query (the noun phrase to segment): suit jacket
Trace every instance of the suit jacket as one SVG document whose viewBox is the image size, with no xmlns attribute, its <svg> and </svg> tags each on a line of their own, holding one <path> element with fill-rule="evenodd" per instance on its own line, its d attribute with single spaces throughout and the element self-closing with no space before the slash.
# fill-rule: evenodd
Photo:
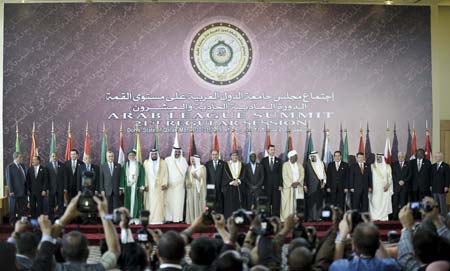
<svg viewBox="0 0 450 271">
<path fill-rule="evenodd" d="M 401 186 L 399 185 L 399 181 L 402 180 L 406 183 L 403 186 L 403 188 L 409 189 L 410 182 L 411 178 L 411 167 L 409 163 L 410 162 L 404 161 L 403 167 L 400 166 L 400 163 L 401 162 L 397 161 L 392 164 L 392 171 L 393 183 L 394 193 L 396 193 L 400 191 Z"/>
<path fill-rule="evenodd" d="M 438 169 L 437 164 L 437 163 L 433 164 L 431 170 L 431 179 L 432 193 L 444 193 L 444 188 L 446 187 L 448 188 L 450 184 L 450 172 L 449 165 L 442 161 Z"/>
<path fill-rule="evenodd" d="M 27 177 L 26 175 L 28 192 L 29 192 L 33 195 L 39 195 L 43 192 L 41 191 L 46 191 L 48 188 L 48 174 L 46 166 L 40 165 L 38 170 L 37 177 L 35 175 L 35 170 L 34 166 L 31 166 L 27 171 Z"/>
<path fill-rule="evenodd" d="M 249 163 L 245 165 L 245 166 L 247 181 L 247 188 L 249 192 L 254 192 L 257 194 L 262 191 L 262 186 L 264 182 L 264 171 L 263 167 L 260 163 L 256 163 L 255 171 L 254 175 L 252 168 L 251 163 Z"/>
<path fill-rule="evenodd" d="M 263 166 L 264 172 L 264 190 L 267 190 L 278 189 L 278 187 L 282 186 L 282 166 L 283 162 L 277 157 L 274 157 L 274 163 L 273 168 L 271 171 L 270 166 L 269 156 L 266 157 L 264 157 L 261 161 L 261 165 Z"/>
<path fill-rule="evenodd" d="M 214 184 L 216 189 L 216 190 L 221 191 L 222 181 L 223 171 L 225 163 L 223 160 L 218 160 L 218 163 L 215 171 L 214 167 L 213 160 L 209 160 L 205 165 L 207 178 L 207 183 L 210 184 Z"/>
<path fill-rule="evenodd" d="M 77 190 L 78 192 L 78 183 L 81 183 L 81 174 L 79 173 L 81 165 L 85 164 L 81 160 L 77 160 L 77 165 L 75 171 L 75 173 L 73 173 L 72 168 L 72 162 L 73 161 L 69 160 L 65 162 L 64 166 L 65 166 L 67 182 L 67 189 L 68 191 Z"/>
<path fill-rule="evenodd" d="M 332 161 L 334 162 L 329 163 L 327 167 L 327 178 L 326 189 L 330 188 L 332 193 L 334 193 L 338 191 L 341 192 L 345 189 L 349 187 L 349 168 L 348 163 L 341 161 L 339 165 L 339 169 L 337 171 L 336 168 L 336 162 Z"/>
<path fill-rule="evenodd" d="M 97 191 L 105 191 L 106 196 L 110 196 L 113 194 L 118 196 L 119 194 L 120 176 L 121 169 L 121 165 L 117 163 L 114 163 L 113 167 L 113 173 L 111 176 L 111 172 L 108 163 L 101 165 L 100 170 L 99 186 L 99 190 Z"/>
<path fill-rule="evenodd" d="M 422 165 L 420 171 L 418 170 L 417 159 L 414 159 L 409 161 L 410 166 L 412 173 L 411 181 L 411 185 L 410 188 L 414 191 L 429 191 L 429 188 L 431 184 L 430 177 L 431 179 L 431 163 L 429 160 L 423 159 L 422 161 Z"/>
<path fill-rule="evenodd" d="M 100 188 L 99 185 L 100 170 L 98 165 L 92 164 L 90 164 L 90 172 L 93 173 L 93 188 L 95 191 L 99 191 Z M 84 164 L 80 165 L 80 170 L 78 171 L 78 175 L 79 174 L 77 187 L 78 191 L 81 191 L 82 189 L 82 179 L 85 173 L 88 172 L 87 165 L 83 163 Z"/>
<path fill-rule="evenodd" d="M 368 189 L 373 187 L 372 186 L 372 174 L 370 165 L 366 163 L 364 163 L 364 169 L 362 173 L 358 163 L 353 163 L 349 168 L 349 174 L 350 172 L 349 181 L 349 187 L 350 189 L 354 189 L 354 193 L 368 193 Z"/>
<path fill-rule="evenodd" d="M 50 193 L 55 193 L 57 192 L 61 193 L 65 191 L 63 190 L 67 190 L 67 184 L 66 171 L 62 162 L 58 161 L 56 161 L 57 165 L 56 171 L 53 164 L 53 162 L 50 162 L 47 167 L 49 184 L 49 189 Z"/>
<path fill-rule="evenodd" d="M 23 197 L 27 195 L 26 180 L 26 170 L 23 164 L 18 165 L 23 169 L 23 173 L 17 165 L 13 162 L 7 166 L 5 173 L 5 177 L 7 182 L 9 193 L 14 193 L 16 198 L 17 197 Z"/>
</svg>

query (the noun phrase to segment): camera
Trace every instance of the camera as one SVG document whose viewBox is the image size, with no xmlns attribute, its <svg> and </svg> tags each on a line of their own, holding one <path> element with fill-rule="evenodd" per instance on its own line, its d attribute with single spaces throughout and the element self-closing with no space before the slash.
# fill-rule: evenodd
<svg viewBox="0 0 450 271">
<path fill-rule="evenodd" d="M 140 215 L 140 220 L 142 227 L 137 233 L 138 240 L 136 240 L 140 243 L 153 243 L 153 238 L 149 231 L 147 229 L 149 222 L 150 211 L 146 210 L 141 210 Z"/>
<path fill-rule="evenodd" d="M 215 185 L 213 184 L 207 184 L 206 199 L 206 204 L 205 211 L 203 214 L 203 221 L 206 225 L 210 225 L 214 224 L 214 221 L 212 215 L 216 214 L 215 213 L 213 209 L 215 204 L 216 198 L 215 189 Z"/>
<path fill-rule="evenodd" d="M 261 196 L 257 197 L 257 215 L 259 216 L 261 224 L 261 234 L 266 235 L 273 235 L 274 233 L 274 228 L 269 218 L 269 209 L 268 198 L 265 196 Z"/>
<path fill-rule="evenodd" d="M 417 210 L 421 209 L 426 213 L 430 212 L 437 206 L 428 201 L 424 201 L 426 202 L 412 202 L 410 203 L 410 207 L 413 211 L 417 211 Z"/>
<path fill-rule="evenodd" d="M 86 172 L 83 174 L 82 181 L 82 189 L 80 197 L 77 204 L 77 210 L 81 213 L 81 217 L 83 217 L 92 218 L 96 216 L 97 212 L 97 205 L 93 198 L 94 194 L 94 174 L 91 172 Z"/>
<path fill-rule="evenodd" d="M 330 206 L 325 206 L 322 210 L 321 215 L 321 219 L 324 221 L 331 221 L 332 219 L 332 210 Z"/>
<path fill-rule="evenodd" d="M 359 223 L 363 223 L 364 222 L 363 218 L 361 214 L 358 210 L 350 210 L 351 224 L 352 222 L 351 233 Z"/>
<path fill-rule="evenodd" d="M 250 225 L 250 221 L 249 214 L 251 214 L 251 212 L 244 209 L 239 209 L 234 212 L 233 213 L 232 218 L 235 224 L 239 226 L 248 225 Z"/>
</svg>

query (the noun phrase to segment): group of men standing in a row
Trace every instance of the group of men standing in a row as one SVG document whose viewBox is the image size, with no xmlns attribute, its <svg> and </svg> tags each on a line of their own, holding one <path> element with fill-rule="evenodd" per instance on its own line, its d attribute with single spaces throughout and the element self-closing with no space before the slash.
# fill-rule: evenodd
<svg viewBox="0 0 450 271">
<path fill-rule="evenodd" d="M 302 165 L 295 150 L 288 153 L 288 161 L 284 162 L 275 155 L 275 146 L 269 145 L 268 155 L 258 162 L 256 152 L 249 153 L 250 163 L 244 164 L 240 161 L 236 151 L 232 152 L 230 161 L 219 160 L 219 153 L 216 149 L 211 152 L 211 159 L 202 166 L 199 155 L 190 156 L 190 167 L 178 146 L 173 148 L 170 156 L 165 159 L 161 158 L 157 150 L 150 150 L 149 159 L 141 163 L 137 161 L 135 151 L 128 152 L 128 158 L 123 167 L 114 161 L 114 152 L 107 151 L 107 162 L 99 166 L 92 164 L 89 156 L 85 154 L 83 162 L 78 159 L 78 151 L 74 149 L 70 152 L 71 159 L 63 163 L 59 161 L 56 153 L 52 153 L 50 163 L 42 166 L 40 156 L 33 157 L 31 167 L 26 170 L 22 162 L 22 153 L 13 153 L 14 162 L 6 168 L 6 178 L 9 190 L 10 217 L 12 223 L 24 214 L 25 207 L 29 203 L 32 217 L 36 217 L 44 212 L 44 198 L 48 196 L 48 213 L 51 219 L 55 219 L 55 210 L 61 216 L 66 203 L 83 189 L 83 176 L 89 171 L 93 179 L 92 191 L 107 197 L 110 211 L 121 206 L 120 196 L 123 195 L 123 205 L 130 210 L 130 214 L 136 223 L 140 210 L 144 208 L 150 211 L 150 223 L 154 224 L 183 222 L 190 223 L 205 210 L 207 190 L 213 191 L 215 201 L 214 210 L 228 217 L 239 208 L 252 209 L 257 206 L 257 197 L 266 196 L 270 215 L 280 216 L 282 222 L 289 214 L 304 210 L 305 219 L 312 221 L 321 220 L 321 211 L 325 204 L 331 204 L 344 209 L 358 209 L 363 212 L 370 212 L 374 220 L 387 220 L 390 214 L 396 220 L 398 209 L 409 201 L 416 201 L 432 194 L 439 204 L 442 213 L 445 213 L 445 198 L 450 182 L 450 171 L 440 152 L 435 154 L 435 165 L 424 158 L 424 151 L 419 149 L 414 160 L 406 161 L 403 153 L 398 153 L 399 161 L 393 163 L 392 167 L 385 163 L 383 155 L 377 155 L 376 162 L 371 165 L 365 163 L 364 154 L 360 153 L 356 155 L 356 163 L 349 165 L 343 161 L 340 151 L 334 152 L 334 161 L 325 166 L 316 151 L 310 154 L 306 164 Z"/>
</svg>

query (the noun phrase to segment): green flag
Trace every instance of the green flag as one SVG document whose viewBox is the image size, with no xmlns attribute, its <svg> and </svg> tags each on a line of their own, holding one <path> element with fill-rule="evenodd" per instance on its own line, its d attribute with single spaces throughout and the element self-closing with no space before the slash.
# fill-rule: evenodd
<svg viewBox="0 0 450 271">
<path fill-rule="evenodd" d="M 107 148 L 108 150 L 107 136 L 104 124 L 103 125 L 103 133 L 101 147 L 101 164 L 106 164 L 107 161 L 106 156 Z"/>
<path fill-rule="evenodd" d="M 348 162 L 348 139 L 347 130 L 345 130 L 345 138 L 343 150 L 343 160 L 344 162 Z"/>
<path fill-rule="evenodd" d="M 47 161 L 52 161 L 51 158 L 52 155 L 55 151 L 56 153 L 56 136 L 54 128 L 54 124 L 52 121 L 52 127 L 50 143 L 49 160 Z"/>
<path fill-rule="evenodd" d="M 305 166 L 309 158 L 309 156 L 314 150 L 313 142 L 312 137 L 312 133 L 310 129 L 308 129 L 307 134 L 307 145 L 305 151 L 304 162 Z"/>
<path fill-rule="evenodd" d="M 19 152 L 20 154 L 21 150 L 21 146 L 19 136 L 18 124 L 16 122 L 16 139 L 15 152 Z"/>
</svg>

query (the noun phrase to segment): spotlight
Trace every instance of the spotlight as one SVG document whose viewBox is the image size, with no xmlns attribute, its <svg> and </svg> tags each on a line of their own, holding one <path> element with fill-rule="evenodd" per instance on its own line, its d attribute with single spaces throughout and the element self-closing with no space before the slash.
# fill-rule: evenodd
<svg viewBox="0 0 450 271">
<path fill-rule="evenodd" d="M 394 1 L 392 0 L 385 0 L 384 4 L 385 2 L 385 5 L 393 5 L 394 3 Z"/>
</svg>

